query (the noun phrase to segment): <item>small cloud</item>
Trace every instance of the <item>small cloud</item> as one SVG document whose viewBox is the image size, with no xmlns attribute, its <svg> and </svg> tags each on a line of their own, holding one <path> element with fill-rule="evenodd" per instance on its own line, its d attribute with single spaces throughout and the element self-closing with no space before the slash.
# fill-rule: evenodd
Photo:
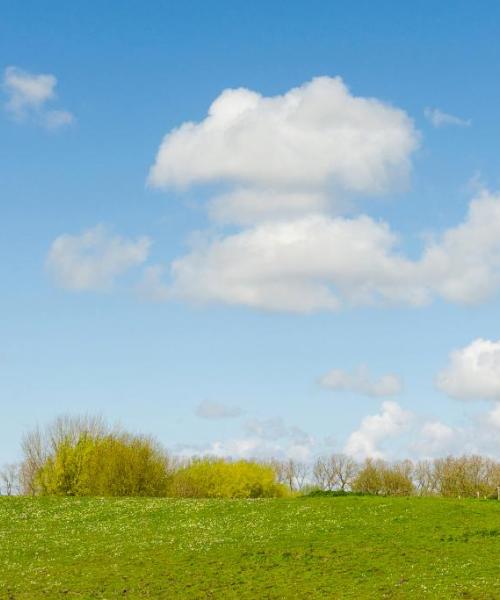
<svg viewBox="0 0 500 600">
<path fill-rule="evenodd" d="M 74 291 L 103 291 L 111 288 L 116 278 L 131 268 L 143 264 L 148 257 L 151 241 L 148 237 L 143 237 L 133 240 L 110 234 L 103 225 L 98 225 L 78 235 L 63 234 L 56 238 L 52 244 L 46 260 L 46 268 L 55 281 L 60 287 Z"/>
<path fill-rule="evenodd" d="M 448 366 L 439 372 L 436 378 L 436 388 L 453 398 L 463 400 L 487 400 L 500 401 L 500 341 L 492 341 L 479 338 L 467 346 L 453 351 L 450 355 Z"/>
<path fill-rule="evenodd" d="M 311 437 L 304 431 L 298 427 L 293 425 L 287 425 L 282 417 L 276 417 L 265 419 L 256 419 L 248 420 L 244 425 L 245 432 L 252 436 L 256 436 L 264 440 L 272 440 L 287 439 L 292 441 L 296 444 L 306 445 L 310 443 Z"/>
<path fill-rule="evenodd" d="M 425 422 L 422 426 L 418 434 L 416 442 L 412 445 L 412 449 L 420 457 L 432 458 L 438 456 L 442 456 L 460 453 L 465 448 L 466 438 L 466 431 L 451 427 L 439 420 Z"/>
<path fill-rule="evenodd" d="M 329 372 L 320 379 L 320 385 L 328 389 L 336 391 L 346 391 L 372 397 L 384 397 L 398 395 L 402 390 L 402 383 L 399 377 L 393 374 L 387 374 L 382 376 L 378 379 L 374 379 L 365 365 L 361 365 L 354 372 L 350 373 L 340 369 L 334 369 Z"/>
<path fill-rule="evenodd" d="M 451 114 L 444 112 L 437 108 L 431 108 L 427 107 L 424 111 L 424 114 L 427 119 L 434 127 L 438 128 L 449 125 L 456 126 L 465 127 L 469 127 L 472 123 L 471 119 L 466 120 Z"/>
<path fill-rule="evenodd" d="M 44 123 L 47 129 L 51 130 L 55 130 L 63 127 L 68 126 L 74 123 L 75 119 L 73 114 L 67 111 L 63 110 L 55 110 L 49 111 L 44 115 Z"/>
<path fill-rule="evenodd" d="M 309 461 L 318 449 L 314 438 L 296 426 L 286 424 L 282 417 L 249 420 L 243 423 L 243 434 L 226 440 L 217 440 L 207 444 L 180 444 L 174 449 L 176 453 L 182 456 L 204 456 L 209 455 L 223 457 L 250 459 L 262 459 L 267 460 L 271 458 L 283 459 L 290 458 L 301 461 Z M 203 405 L 211 409 L 218 403 L 202 402 L 196 412 Z M 224 418 L 211 416 L 203 418 Z M 210 410 L 210 415 L 214 411 Z"/>
<path fill-rule="evenodd" d="M 399 404 L 393 401 L 384 401 L 382 405 L 380 413 L 366 416 L 362 421 L 359 428 L 351 433 L 344 448 L 345 453 L 359 460 L 367 458 L 384 458 L 385 455 L 381 446 L 387 439 L 399 436 L 408 429 L 414 417 L 412 413 L 403 409 Z"/>
<path fill-rule="evenodd" d="M 241 408 L 234 406 L 229 406 L 222 403 L 203 400 L 197 407 L 195 413 L 200 418 L 215 420 L 221 419 L 236 418 L 242 415 L 242 411 Z"/>
<path fill-rule="evenodd" d="M 8 98 L 5 108 L 12 117 L 19 122 L 26 121 L 32 121 L 50 130 L 58 129 L 74 123 L 74 116 L 67 110 L 46 110 L 46 104 L 56 98 L 55 90 L 57 83 L 57 78 L 50 74 L 32 74 L 10 65 L 4 71 L 3 88 Z"/>
</svg>

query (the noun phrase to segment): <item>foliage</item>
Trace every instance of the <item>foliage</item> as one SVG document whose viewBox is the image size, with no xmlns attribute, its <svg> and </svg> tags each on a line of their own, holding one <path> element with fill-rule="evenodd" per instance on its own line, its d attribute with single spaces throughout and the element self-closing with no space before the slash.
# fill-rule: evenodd
<svg viewBox="0 0 500 600">
<path fill-rule="evenodd" d="M 413 463 L 408 461 L 390 463 L 382 460 L 367 459 L 362 465 L 343 453 L 320 457 L 311 465 L 291 459 L 262 462 L 205 458 L 183 463 L 174 460 L 151 438 L 136 436 L 108 427 L 100 418 L 85 416 L 81 417 L 60 417 L 43 429 L 38 428 L 24 436 L 22 443 L 24 458 L 21 465 L 5 465 L 0 471 L 0 493 L 8 494 L 44 495 L 155 496 L 226 498 L 277 497 L 287 494 L 307 494 L 316 488 L 326 491 L 341 491 L 384 496 L 423 495 L 439 495 L 447 497 L 497 497 L 500 486 L 500 463 L 481 456 L 450 457 Z"/>
<path fill-rule="evenodd" d="M 73 445 L 77 444 L 79 438 L 83 436 L 95 439 L 100 438 L 111 432 L 101 417 L 86 416 L 60 416 L 43 428 L 37 427 L 24 435 L 21 444 L 23 459 L 20 469 L 20 483 L 21 493 L 28 495 L 34 495 L 41 492 L 39 479 L 40 473 L 48 460 L 53 459 L 61 446 Z"/>
<path fill-rule="evenodd" d="M 368 458 L 354 480 L 352 486 L 353 491 L 369 494 L 378 494 L 390 496 L 399 495 L 411 495 L 415 489 L 411 478 L 411 463 L 408 462 L 398 463 L 391 465 L 381 460 L 375 461 Z"/>
<path fill-rule="evenodd" d="M 225 460 L 205 458 L 194 460 L 188 465 L 180 469 L 174 474 L 169 491 L 169 495 L 176 497 L 207 498 L 258 498 L 281 497 L 286 495 L 287 491 L 284 485 L 277 483 L 275 472 L 271 466 L 251 461 L 242 461 L 230 462 Z"/>
<path fill-rule="evenodd" d="M 477 456 L 450 457 L 434 460 L 434 478 L 437 492 L 444 496 L 450 497 L 485 496 L 495 494 L 500 483 L 500 466 L 492 460 Z"/>
<path fill-rule="evenodd" d="M 169 482 L 168 459 L 151 439 L 123 434 L 109 434 L 98 436 L 83 433 L 74 441 L 68 438 L 59 441 L 54 453 L 49 456 L 36 475 L 37 488 L 41 494 L 50 495 L 93 496 L 165 496 Z"/>
<path fill-rule="evenodd" d="M 500 551 L 500 502 L 471 499 L 447 499 L 432 497 L 350 497 L 241 500 L 195 500 L 151 498 L 0 497 L 0 598 L 19 600 L 115 598 L 200 599 L 309 598 L 431 600 L 462 598 L 488 600 L 500 597 L 498 558 Z"/>
</svg>

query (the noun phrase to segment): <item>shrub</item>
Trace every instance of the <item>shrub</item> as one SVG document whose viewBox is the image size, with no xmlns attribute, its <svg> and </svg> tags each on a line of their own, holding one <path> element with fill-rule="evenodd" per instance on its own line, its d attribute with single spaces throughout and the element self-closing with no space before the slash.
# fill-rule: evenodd
<svg viewBox="0 0 500 600">
<path fill-rule="evenodd" d="M 47 495 L 96 496 L 162 496 L 166 494 L 170 478 L 170 462 L 167 455 L 153 439 L 109 430 L 103 426 L 95 427 L 88 427 L 88 421 L 67 419 L 58 421 L 47 428 L 45 432 L 25 439 L 32 440 L 37 439 L 37 460 L 33 461 L 33 442 L 30 446 L 25 442 L 25 488 L 28 492 Z"/>
<path fill-rule="evenodd" d="M 274 469 L 270 466 L 250 461 L 241 460 L 233 462 L 217 459 L 204 458 L 195 460 L 188 465 L 178 470 L 172 478 L 169 495 L 180 497 L 203 498 L 248 498 L 281 497 L 287 494 L 287 490 L 285 486 L 277 482 Z"/>
<path fill-rule="evenodd" d="M 500 484 L 500 465 L 487 458 L 473 455 L 472 456 L 450 457 L 434 460 L 434 475 L 437 490 L 442 496 L 457 497 L 494 496 L 497 492 L 497 488 Z"/>
<path fill-rule="evenodd" d="M 411 463 L 407 462 L 397 463 L 391 465 L 381 460 L 375 461 L 371 459 L 367 459 L 361 469 L 358 473 L 352 485 L 353 491 L 368 494 L 397 495 L 411 495 L 414 491 L 414 485 L 411 478 Z"/>
<path fill-rule="evenodd" d="M 108 434 L 100 439 L 82 434 L 74 444 L 68 440 L 61 443 L 54 454 L 48 457 L 45 463 L 37 474 L 37 483 L 41 494 L 85 496 L 162 496 L 166 494 L 169 481 L 167 460 L 163 452 L 149 439 L 124 434 L 118 435 Z"/>
<path fill-rule="evenodd" d="M 353 491 L 368 494 L 380 494 L 382 487 L 382 482 L 380 464 L 375 463 L 372 459 L 367 459 L 364 464 L 364 465 L 358 473 L 352 485 Z"/>
</svg>

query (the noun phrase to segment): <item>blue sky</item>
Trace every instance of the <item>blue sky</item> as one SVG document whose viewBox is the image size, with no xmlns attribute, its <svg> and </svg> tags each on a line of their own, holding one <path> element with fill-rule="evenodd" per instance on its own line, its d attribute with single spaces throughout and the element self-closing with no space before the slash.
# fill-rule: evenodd
<svg viewBox="0 0 500 600">
<path fill-rule="evenodd" d="M 134 2 L 38 3 L 4 2 L 0 24 L 0 53 L 3 82 L 0 120 L 1 260 L 0 331 L 0 462 L 16 459 L 21 433 L 62 413 L 99 413 L 135 431 L 152 433 L 175 451 L 291 455 L 304 459 L 322 451 L 351 451 L 358 456 L 418 456 L 474 450 L 497 455 L 500 389 L 499 273 L 500 241 L 499 115 L 499 5 L 494 2 L 417 3 L 235 2 Z M 200 129 L 169 146 L 157 183 L 146 183 L 164 136 L 187 122 L 204 123 L 210 106 L 226 89 L 249 89 L 267 99 L 299 88 L 298 98 L 314 97 L 325 124 L 315 128 L 316 111 L 298 114 L 305 138 L 295 144 L 296 129 L 286 135 L 294 154 L 288 169 L 288 147 L 269 154 L 276 162 L 276 178 L 263 156 L 280 135 L 285 103 L 260 103 L 237 131 L 231 124 L 218 141 Z M 344 288 L 339 308 L 303 304 L 310 282 L 336 290 L 340 271 Z M 237 196 L 230 223 L 212 218 L 211 200 L 242 190 L 250 192 L 244 207 Z M 279 237 L 300 234 L 308 238 L 291 253 L 276 246 Z M 320 196 L 328 205 L 295 212 L 297 193 L 305 202 Z M 400 241 L 393 249 L 379 241 L 384 224 Z M 351 240 L 370 248 L 353 266 Z M 234 271 L 246 291 L 259 302 L 245 300 L 232 284 Z M 471 200 L 478 200 L 479 222 L 466 221 Z M 339 130 L 355 128 L 354 141 L 339 143 Z M 256 205 L 266 207 L 251 223 L 240 221 Z M 377 297 L 358 301 L 367 280 Z M 285 297 L 268 290 L 267 269 Z M 233 97 L 222 112 L 254 97 Z M 280 193 L 279 216 L 266 212 Z M 316 165 L 324 161 L 324 180 L 315 179 Z M 376 145 L 365 161 L 359 158 L 371 142 Z M 310 82 L 321 76 L 328 78 L 323 87 Z M 236 133 L 244 138 L 244 146 L 233 145 Z M 359 219 L 369 219 L 367 227 L 358 232 Z M 366 138 L 372 125 L 382 133 Z M 171 267 L 180 258 L 181 275 Z M 360 107 L 358 98 L 375 100 Z M 83 250 L 85 231 L 91 239 Z"/>
</svg>

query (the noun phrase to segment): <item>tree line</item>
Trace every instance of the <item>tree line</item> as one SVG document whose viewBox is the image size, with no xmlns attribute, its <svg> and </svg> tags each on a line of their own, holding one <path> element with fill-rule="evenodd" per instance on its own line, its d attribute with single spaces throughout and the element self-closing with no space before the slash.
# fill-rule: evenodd
<svg viewBox="0 0 500 600">
<path fill-rule="evenodd" d="M 281 497 L 299 493 L 305 494 L 317 491 L 328 493 L 352 493 L 393 496 L 428 495 L 451 497 L 499 497 L 500 483 L 500 463 L 490 458 L 474 455 L 442 458 L 415 462 L 408 460 L 393 462 L 370 459 L 360 462 L 347 455 L 337 453 L 318 458 L 311 464 L 293 460 L 233 460 L 209 457 L 187 459 L 172 456 L 152 437 L 133 434 L 106 425 L 102 419 L 91 417 L 60 417 L 44 428 L 36 428 L 22 438 L 22 462 L 6 465 L 0 471 L 0 494 L 7 495 L 121 496 L 143 496 L 229 498 Z"/>
</svg>

